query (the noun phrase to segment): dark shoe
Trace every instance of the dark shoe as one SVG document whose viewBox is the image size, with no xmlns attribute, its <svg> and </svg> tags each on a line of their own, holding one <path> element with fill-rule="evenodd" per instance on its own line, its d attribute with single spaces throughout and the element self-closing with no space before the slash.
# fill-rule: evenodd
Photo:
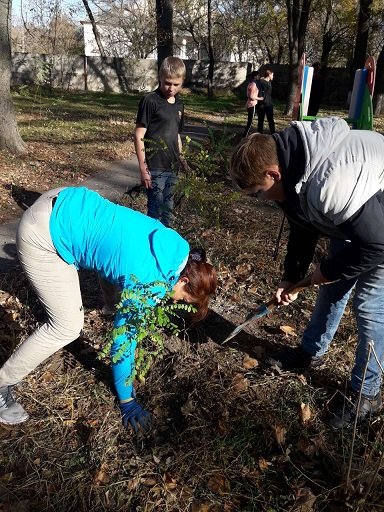
<svg viewBox="0 0 384 512">
<path fill-rule="evenodd" d="M 103 306 L 101 310 L 101 315 L 105 317 L 111 317 L 115 315 L 116 313 L 116 306 L 112 305 L 107 305 L 107 304 Z"/>
<path fill-rule="evenodd" d="M 284 370 L 294 371 L 307 369 L 316 368 L 322 365 L 324 361 L 324 356 L 313 356 L 310 354 L 300 346 L 296 347 L 290 347 L 283 350 L 270 356 L 266 359 L 267 364 L 277 367 Z"/>
<path fill-rule="evenodd" d="M 355 421 L 356 415 L 358 424 L 370 419 L 382 409 L 382 401 L 380 391 L 375 397 L 369 397 L 362 395 L 359 404 L 359 393 L 352 390 L 350 390 L 347 395 L 347 396 L 342 393 L 338 393 L 329 403 L 325 423 L 335 430 L 352 427 Z"/>
</svg>

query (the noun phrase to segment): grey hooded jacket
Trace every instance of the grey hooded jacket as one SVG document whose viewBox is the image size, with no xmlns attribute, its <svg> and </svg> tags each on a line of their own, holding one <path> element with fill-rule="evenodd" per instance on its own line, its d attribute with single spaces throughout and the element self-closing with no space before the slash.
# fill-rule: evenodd
<svg viewBox="0 0 384 512">
<path fill-rule="evenodd" d="M 384 136 L 376 132 L 359 130 L 351 130 L 344 120 L 336 118 L 325 118 L 310 122 L 295 122 L 288 130 L 297 130 L 303 145 L 304 172 L 292 185 L 301 210 L 294 220 L 303 221 L 312 228 L 314 232 L 328 236 L 352 241 L 342 253 L 321 263 L 322 272 L 330 279 L 355 278 L 361 273 L 367 271 L 384 262 Z M 313 243 L 307 235 L 302 230 L 301 235 L 291 222 L 291 241 L 288 245 L 287 259 L 292 267 L 293 260 L 300 259 L 300 252 L 305 253 L 305 245 Z M 296 275 L 292 280 L 299 279 L 309 264 L 310 259 L 304 266 L 298 262 L 295 267 L 301 269 L 300 275 Z M 286 266 L 286 274 L 295 273 Z M 293 258 L 292 252 L 297 253 Z"/>
</svg>

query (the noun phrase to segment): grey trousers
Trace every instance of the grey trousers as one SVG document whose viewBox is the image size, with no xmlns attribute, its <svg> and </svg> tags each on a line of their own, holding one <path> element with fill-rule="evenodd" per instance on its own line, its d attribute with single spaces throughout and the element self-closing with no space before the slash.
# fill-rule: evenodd
<svg viewBox="0 0 384 512">
<path fill-rule="evenodd" d="M 48 357 L 67 344 L 78 338 L 83 327 L 84 315 L 78 273 L 74 265 L 70 265 L 63 261 L 57 253 L 53 245 L 49 230 L 49 221 L 52 210 L 52 200 L 61 189 L 56 189 L 43 194 L 22 216 L 17 233 L 17 243 L 18 255 L 23 269 L 33 287 L 47 314 L 47 321 L 32 333 L 13 353 L 0 370 L 0 386 L 13 385 L 20 381 Z"/>
</svg>

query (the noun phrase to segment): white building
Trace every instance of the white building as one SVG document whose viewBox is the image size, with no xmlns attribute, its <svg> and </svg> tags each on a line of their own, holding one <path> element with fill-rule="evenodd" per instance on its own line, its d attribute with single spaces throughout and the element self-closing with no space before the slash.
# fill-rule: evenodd
<svg viewBox="0 0 384 512">
<path fill-rule="evenodd" d="M 148 51 L 144 51 L 140 57 L 137 54 L 137 50 L 133 48 L 132 42 L 127 38 L 125 32 L 122 28 L 100 23 L 98 23 L 97 27 L 103 48 L 107 56 L 114 57 L 129 57 L 156 59 L 157 57 L 156 41 L 154 40 Z M 205 58 L 206 54 L 197 48 L 191 36 L 174 34 L 174 55 L 186 60 L 193 59 Z M 86 56 L 100 56 L 100 52 L 96 41 L 91 23 L 88 21 L 82 21 L 84 42 L 84 52 Z"/>
</svg>

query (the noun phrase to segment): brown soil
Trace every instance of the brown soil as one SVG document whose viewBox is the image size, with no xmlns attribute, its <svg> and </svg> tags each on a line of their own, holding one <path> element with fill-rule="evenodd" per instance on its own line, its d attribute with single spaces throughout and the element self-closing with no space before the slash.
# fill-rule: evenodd
<svg viewBox="0 0 384 512">
<path fill-rule="evenodd" d="M 351 433 L 335 433 L 327 429 L 322 421 L 327 402 L 337 388 L 343 389 L 352 364 L 356 333 L 353 316 L 348 309 L 323 369 L 303 375 L 282 372 L 265 364 L 265 354 L 273 349 L 297 343 L 310 315 L 316 294 L 308 289 L 297 302 L 253 324 L 229 343 L 223 345 L 223 340 L 251 309 L 269 299 L 279 278 L 286 237 L 285 230 L 276 262 L 272 257 L 282 217 L 275 206 L 236 196 L 225 177 L 220 176 L 223 187 L 218 196 L 206 189 L 206 205 L 221 205 L 220 215 L 208 208 L 202 212 L 192 200 L 184 200 L 177 212 L 177 228 L 191 243 L 205 246 L 219 276 L 219 288 L 208 318 L 196 327 L 182 332 L 181 337 L 167 337 L 164 357 L 155 363 L 145 383 L 137 386 L 138 400 L 154 415 L 153 429 L 149 436 L 139 437 L 123 428 L 113 394 L 109 365 L 97 359 L 97 353 L 107 338 L 112 323 L 100 315 L 100 296 L 95 276 L 85 272 L 80 274 L 87 320 L 82 338 L 52 357 L 17 387 L 17 396 L 32 417 L 27 423 L 16 427 L 0 425 L 0 512 L 138 511 L 197 512 L 266 511 L 346 511 L 354 508 L 361 498 L 360 511 L 382 510 L 383 476 L 380 459 L 383 448 L 382 421 L 375 421 L 358 431 L 353 450 Z M 3 187 L 0 191 L 3 220 L 19 212 L 12 196 L 11 183 L 28 190 L 40 191 L 58 184 L 81 181 L 91 170 L 90 160 L 81 174 L 70 174 L 71 151 L 37 143 L 31 145 L 30 160 L 1 155 Z M 19 342 L 29 334 L 44 317 L 42 309 L 22 272 L 18 269 L 1 277 L 0 308 L 1 345 L 0 358 L 3 362 Z M 144 210 L 144 197 L 124 200 L 124 204 Z M 349 485 L 344 483 L 352 450 Z"/>
</svg>

